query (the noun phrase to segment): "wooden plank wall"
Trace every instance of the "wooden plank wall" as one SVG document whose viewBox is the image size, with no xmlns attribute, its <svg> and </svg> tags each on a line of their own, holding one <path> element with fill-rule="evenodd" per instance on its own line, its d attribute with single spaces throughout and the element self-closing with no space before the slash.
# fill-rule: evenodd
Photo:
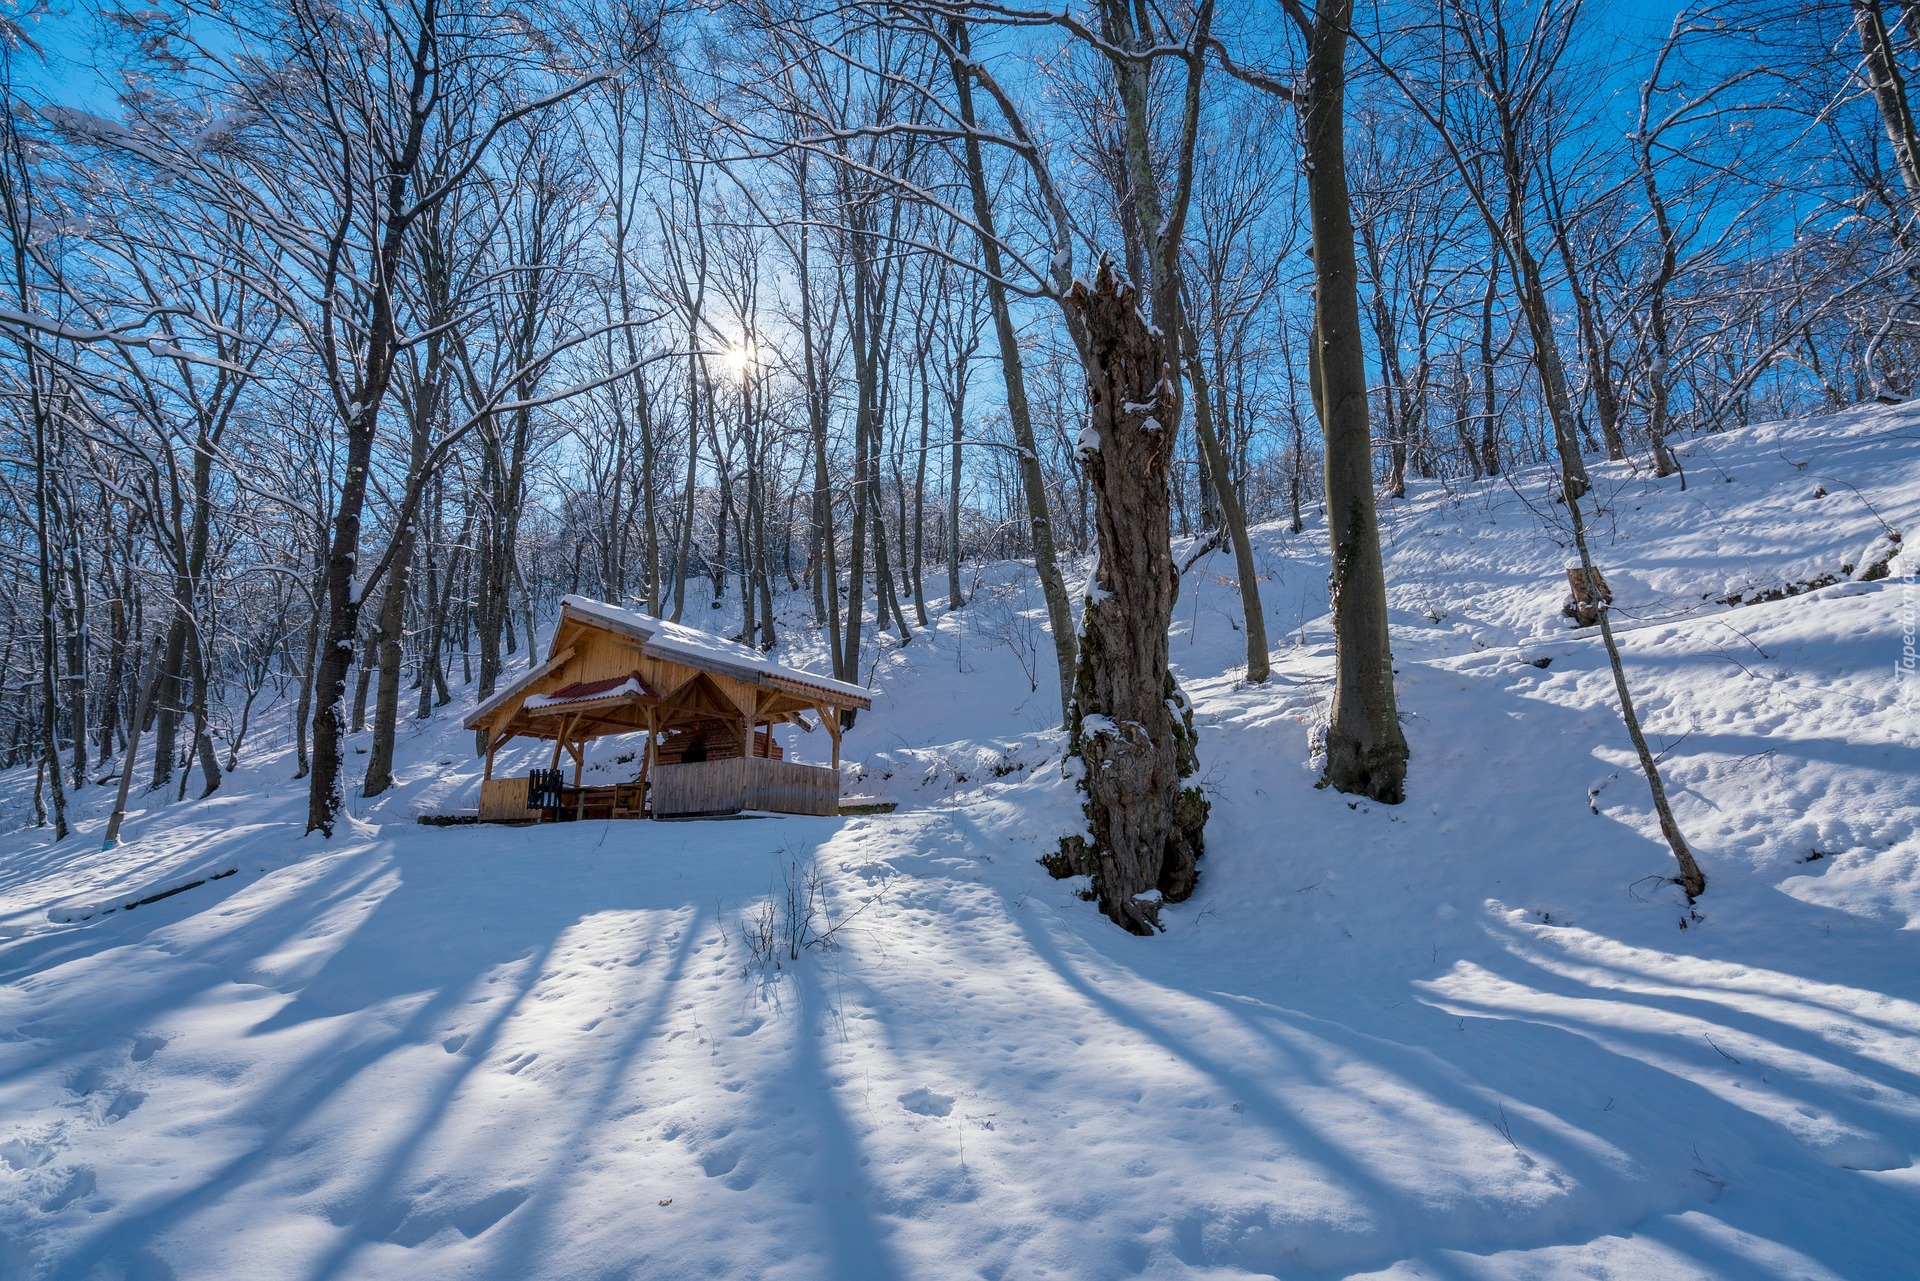
<svg viewBox="0 0 1920 1281">
<path fill-rule="evenodd" d="M 520 777 L 485 780 L 481 785 L 479 816 L 482 822 L 522 821 L 539 817 L 539 811 L 529 810 L 527 806 L 529 780 L 525 775 Z"/>
<path fill-rule="evenodd" d="M 734 758 L 686 764 L 657 765 L 652 775 L 652 810 L 659 816 L 730 812 L 742 809 L 825 816 L 837 815 L 840 800 L 839 775 L 831 768 L 758 758 Z"/>
<path fill-rule="evenodd" d="M 786 761 L 755 758 L 750 761 L 745 790 L 745 808 L 785 813 L 830 816 L 838 815 L 840 795 L 838 772 L 829 768 Z"/>
<path fill-rule="evenodd" d="M 651 808 L 656 817 L 737 811 L 745 806 L 745 758 L 735 757 L 688 764 L 657 765 L 651 775 Z"/>
</svg>

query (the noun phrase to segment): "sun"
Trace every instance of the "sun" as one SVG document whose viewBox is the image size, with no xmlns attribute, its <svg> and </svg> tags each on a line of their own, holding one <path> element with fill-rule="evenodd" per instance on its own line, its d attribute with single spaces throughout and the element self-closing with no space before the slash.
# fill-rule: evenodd
<svg viewBox="0 0 1920 1281">
<path fill-rule="evenodd" d="M 744 382 L 757 362 L 757 348 L 751 337 L 742 337 L 729 345 L 720 355 L 721 364 L 733 379 Z"/>
</svg>

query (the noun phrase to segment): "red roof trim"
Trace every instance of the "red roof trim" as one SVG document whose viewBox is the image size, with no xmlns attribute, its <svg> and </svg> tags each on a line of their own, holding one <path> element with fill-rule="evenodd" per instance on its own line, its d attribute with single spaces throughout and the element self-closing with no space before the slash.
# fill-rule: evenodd
<svg viewBox="0 0 1920 1281">
<path fill-rule="evenodd" d="M 648 686 L 639 672 L 636 670 L 626 674 L 595 681 L 575 682 L 542 695 L 545 705 L 562 702 L 587 701 L 615 690 L 631 681 L 639 685 L 642 697 L 658 698 L 658 694 Z"/>
</svg>

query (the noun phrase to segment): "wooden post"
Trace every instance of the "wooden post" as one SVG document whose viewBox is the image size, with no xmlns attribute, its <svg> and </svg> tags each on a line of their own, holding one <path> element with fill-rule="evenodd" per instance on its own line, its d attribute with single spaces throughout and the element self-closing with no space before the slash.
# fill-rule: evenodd
<svg viewBox="0 0 1920 1281">
<path fill-rule="evenodd" d="M 582 738 L 576 742 L 570 740 L 567 745 L 568 753 L 573 756 L 575 764 L 574 777 L 574 784 L 576 791 L 576 820 L 582 820 L 584 816 L 584 790 L 583 786 L 584 752 L 587 739 Z"/>
<path fill-rule="evenodd" d="M 487 731 L 486 772 L 486 778 L 491 779 L 496 754 L 499 748 L 505 745 L 514 735 L 508 732 L 502 732 L 496 737 L 489 726 Z"/>
<path fill-rule="evenodd" d="M 819 713 L 823 724 L 827 729 L 832 740 L 832 768 L 837 771 L 840 763 L 842 731 L 840 724 L 840 713 L 838 708 L 820 707 L 816 709 Z"/>
<path fill-rule="evenodd" d="M 650 783 L 650 773 L 656 746 L 656 715 L 654 707 L 647 707 L 646 712 L 646 742 L 643 754 L 639 780 L 642 794 L 642 815 L 651 817 Z"/>
<path fill-rule="evenodd" d="M 555 738 L 555 744 L 549 768 L 554 771 L 558 769 L 563 748 L 570 750 L 569 740 L 572 732 L 580 717 L 580 712 L 568 716 L 563 720 Z"/>
</svg>

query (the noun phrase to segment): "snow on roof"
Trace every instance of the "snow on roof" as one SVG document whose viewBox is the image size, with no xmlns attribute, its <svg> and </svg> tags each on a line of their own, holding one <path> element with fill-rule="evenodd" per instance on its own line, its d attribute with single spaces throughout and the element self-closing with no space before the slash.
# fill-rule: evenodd
<svg viewBox="0 0 1920 1281">
<path fill-rule="evenodd" d="M 531 695 L 524 700 L 523 707 L 530 710 L 539 710 L 576 703 L 648 695 L 652 694 L 636 671 L 624 677 L 616 677 L 590 682 L 576 682 L 548 693 Z"/>
<path fill-rule="evenodd" d="M 562 608 L 644 635 L 643 648 L 659 656 L 750 678 L 772 678 L 857 700 L 862 707 L 871 705 L 868 691 L 853 684 L 781 664 L 750 646 L 639 611 L 577 595 L 563 596 Z"/>
</svg>

